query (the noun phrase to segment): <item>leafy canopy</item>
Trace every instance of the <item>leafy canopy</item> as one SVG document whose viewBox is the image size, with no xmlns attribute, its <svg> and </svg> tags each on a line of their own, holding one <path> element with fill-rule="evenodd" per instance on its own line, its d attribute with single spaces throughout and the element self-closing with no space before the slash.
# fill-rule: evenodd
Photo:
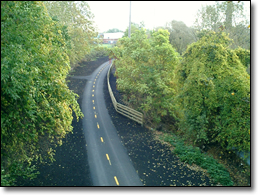
<svg viewBox="0 0 260 195">
<path fill-rule="evenodd" d="M 13 2 L 11 1 L 2 1 L 1 4 L 1 174 L 5 176 L 3 181 L 5 185 L 12 185 L 16 178 L 20 176 L 32 178 L 35 177 L 34 168 L 30 166 L 33 160 L 41 159 L 45 156 L 53 159 L 55 145 L 62 145 L 62 139 L 66 134 L 72 131 L 72 112 L 75 111 L 77 119 L 83 116 L 76 100 L 77 95 L 68 89 L 65 80 L 67 74 L 70 69 L 70 61 L 67 53 L 64 30 L 62 25 L 52 19 L 47 12 L 46 8 L 42 2 L 22 1 Z"/>
</svg>

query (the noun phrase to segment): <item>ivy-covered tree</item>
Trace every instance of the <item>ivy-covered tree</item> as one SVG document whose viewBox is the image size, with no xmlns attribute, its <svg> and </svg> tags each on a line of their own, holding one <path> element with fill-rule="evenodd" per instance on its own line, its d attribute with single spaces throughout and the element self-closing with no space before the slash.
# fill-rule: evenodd
<svg viewBox="0 0 260 195">
<path fill-rule="evenodd" d="M 68 89 L 65 79 L 70 69 L 70 63 L 66 48 L 65 38 L 63 32 L 63 26 L 49 16 L 43 2 L 23 1 L 1 1 L 1 185 L 15 185 L 15 181 L 18 176 L 32 178 L 36 176 L 35 169 L 31 164 L 33 160 L 48 158 L 52 159 L 55 152 L 54 147 L 62 144 L 62 139 L 68 133 L 72 131 L 72 112 L 75 112 L 77 118 L 83 116 L 76 100 L 77 95 Z"/>
<path fill-rule="evenodd" d="M 178 108 L 180 119 L 180 128 L 186 136 L 192 139 L 200 146 L 211 143 L 218 143 L 226 150 L 231 150 L 236 147 L 239 151 L 250 151 L 250 76 L 245 72 L 247 71 L 234 50 L 229 49 L 231 41 L 224 32 L 215 33 L 214 31 L 205 35 L 198 41 L 190 45 L 183 56 L 183 62 L 177 67 L 176 72 L 178 83 L 176 101 L 180 107 Z"/>
<path fill-rule="evenodd" d="M 250 74 L 250 50 L 248 50 L 238 47 L 240 48 L 238 48 L 234 50 L 236 54 L 239 58 L 241 62 L 247 69 L 248 74 Z"/>
</svg>

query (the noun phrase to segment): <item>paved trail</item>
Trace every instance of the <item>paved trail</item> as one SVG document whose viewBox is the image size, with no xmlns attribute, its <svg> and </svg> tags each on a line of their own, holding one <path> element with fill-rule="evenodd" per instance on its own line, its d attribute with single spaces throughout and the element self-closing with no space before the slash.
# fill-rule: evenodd
<svg viewBox="0 0 260 195">
<path fill-rule="evenodd" d="M 103 90 L 103 86 L 109 66 L 109 62 L 105 62 L 88 77 L 88 81 L 85 87 L 82 102 L 82 110 L 84 114 L 83 123 L 83 128 L 86 141 L 86 147 L 88 154 L 88 159 L 92 178 L 94 186 L 141 186 L 143 185 L 138 175 L 135 170 L 126 150 L 116 132 L 116 128 L 113 124 L 106 108 Z"/>
</svg>

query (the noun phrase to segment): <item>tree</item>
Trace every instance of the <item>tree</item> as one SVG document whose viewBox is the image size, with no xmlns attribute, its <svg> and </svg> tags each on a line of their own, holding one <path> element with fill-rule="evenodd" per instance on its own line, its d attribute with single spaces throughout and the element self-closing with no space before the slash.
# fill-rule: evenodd
<svg viewBox="0 0 260 195">
<path fill-rule="evenodd" d="M 150 39 L 148 39 L 145 30 L 141 30 L 136 30 L 131 36 L 131 38 L 127 37 L 121 39 L 116 47 L 112 49 L 115 60 L 117 81 L 117 88 L 125 94 L 125 99 L 128 104 L 135 107 L 135 108 L 144 113 L 146 123 L 155 127 L 160 123 L 163 117 L 168 116 L 174 117 L 174 105 L 173 96 L 175 92 L 174 88 L 175 84 L 173 80 L 174 74 L 173 70 L 179 62 L 180 58 L 179 54 L 174 50 L 169 42 L 169 31 L 161 29 L 153 33 Z"/>
<path fill-rule="evenodd" d="M 196 35 L 195 34 L 195 30 L 186 26 L 183 22 L 179 21 L 172 20 L 169 24 L 168 22 L 164 28 L 168 30 L 170 33 L 169 40 L 172 46 L 181 54 L 186 50 L 188 45 L 196 41 L 197 39 Z"/>
<path fill-rule="evenodd" d="M 186 136 L 193 139 L 200 146 L 211 143 L 219 143 L 224 150 L 231 150 L 236 147 L 239 151 L 250 151 L 250 76 L 246 73 L 246 69 L 241 62 L 235 51 L 229 48 L 231 41 L 224 32 L 217 32 L 211 31 L 204 36 L 198 41 L 190 45 L 184 54 L 182 63 L 176 69 L 176 73 L 178 81 L 176 103 L 181 107 L 177 108 L 180 112 L 180 127 Z"/>
<path fill-rule="evenodd" d="M 64 28 L 68 34 L 68 38 L 66 42 L 68 48 L 68 53 L 70 60 L 71 66 L 73 67 L 80 61 L 85 58 L 86 55 L 91 51 L 93 47 L 96 47 L 95 41 L 96 43 L 95 37 L 97 37 L 97 32 L 93 25 L 94 24 L 93 19 L 93 15 L 90 10 L 90 8 L 87 2 L 59 1 L 47 1 L 43 3 L 46 5 L 49 15 L 53 18 L 57 20 L 60 25 L 65 27 Z"/>
<path fill-rule="evenodd" d="M 246 27 L 248 27 L 249 22 L 246 18 L 244 14 L 244 6 L 243 2 L 236 3 L 232 1 L 227 1 L 219 3 L 217 1 L 215 5 L 208 5 L 204 6 L 198 11 L 196 19 L 194 26 L 199 32 L 204 29 L 211 30 L 218 32 L 222 31 L 227 33 L 229 33 L 230 38 L 234 40 L 233 44 L 230 46 L 233 50 L 238 47 L 241 47 L 245 49 L 250 49 L 250 29 Z"/>
<path fill-rule="evenodd" d="M 112 28 L 114 29 L 110 29 L 105 33 L 111 33 L 122 32 L 124 32 L 116 28 Z"/>
<path fill-rule="evenodd" d="M 140 24 L 135 23 L 131 22 L 131 34 L 136 32 L 138 30 L 142 30 L 140 29 L 144 28 L 145 24 L 144 26 L 144 22 L 140 22 Z M 127 37 L 128 35 L 128 31 L 129 27 L 128 26 L 124 33 L 123 37 Z"/>
<path fill-rule="evenodd" d="M 65 39 L 62 26 L 48 15 L 46 8 L 42 2 L 22 1 L 2 1 L 1 4 L 1 185 L 15 185 L 16 178 L 20 176 L 30 178 L 36 177 L 35 167 L 31 165 L 32 161 L 39 159 L 41 160 L 49 158 L 52 160 L 55 153 L 54 147 L 62 144 L 62 140 L 66 134 L 72 131 L 72 112 L 75 112 L 77 118 L 83 116 L 76 100 L 77 95 L 68 89 L 65 79 L 70 69 L 70 63 L 66 48 Z"/>
</svg>

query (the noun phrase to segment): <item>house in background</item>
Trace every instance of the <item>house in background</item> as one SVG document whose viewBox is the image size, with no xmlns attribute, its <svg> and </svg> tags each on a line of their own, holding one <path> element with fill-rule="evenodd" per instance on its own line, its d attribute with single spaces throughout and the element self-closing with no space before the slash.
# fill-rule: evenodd
<svg viewBox="0 0 260 195">
<path fill-rule="evenodd" d="M 111 44 L 116 43 L 118 39 L 123 37 L 124 33 L 120 32 L 116 32 L 118 33 L 103 33 L 99 34 L 100 39 L 101 38 L 103 37 L 103 43 L 106 44 Z"/>
</svg>

